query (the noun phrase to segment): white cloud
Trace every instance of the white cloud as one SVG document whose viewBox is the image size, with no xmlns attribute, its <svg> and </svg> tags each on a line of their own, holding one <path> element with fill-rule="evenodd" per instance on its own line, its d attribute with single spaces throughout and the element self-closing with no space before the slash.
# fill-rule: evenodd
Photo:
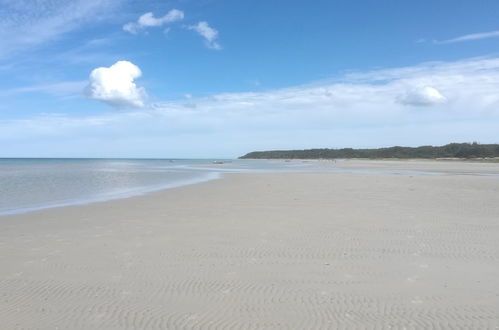
<svg viewBox="0 0 499 330">
<path fill-rule="evenodd" d="M 89 98 L 102 101 L 114 106 L 123 107 L 144 107 L 144 99 L 146 94 L 144 89 L 136 85 L 134 80 L 138 78 L 142 75 L 140 68 L 134 64 L 128 61 L 119 61 L 109 67 L 100 67 L 93 70 L 90 75 L 89 79 L 89 83 L 85 89 L 85 93 Z"/>
<path fill-rule="evenodd" d="M 446 40 L 440 41 L 435 41 L 436 43 L 443 44 L 470 41 L 493 38 L 498 38 L 499 36 L 499 30 L 495 31 L 476 33 L 463 35 L 458 37 Z"/>
<path fill-rule="evenodd" d="M 151 27 L 159 27 L 165 24 L 170 23 L 184 19 L 184 12 L 176 9 L 173 9 L 163 16 L 158 18 L 154 17 L 154 15 L 151 11 L 140 16 L 137 22 L 132 22 L 128 23 L 123 26 L 123 30 L 124 30 L 130 33 L 135 34 L 141 31 L 146 28 Z"/>
<path fill-rule="evenodd" d="M 28 156 L 44 150 L 61 150 L 55 156 L 77 156 L 75 145 L 92 153 L 84 156 L 197 157 L 237 156 L 256 149 L 329 147 L 370 147 L 394 145 L 444 144 L 450 142 L 478 141 L 482 143 L 499 142 L 497 132 L 499 125 L 499 58 L 480 58 L 454 62 L 424 63 L 417 66 L 353 73 L 313 84 L 253 93 L 228 93 L 199 98 L 195 97 L 145 106 L 141 109 L 90 116 L 45 116 L 14 120 L 0 120 L 0 142 L 5 156 Z M 430 86 L 439 92 L 448 101 L 432 104 L 432 111 L 414 111 L 414 107 L 401 103 L 399 98 L 412 91 L 420 91 Z"/>
<path fill-rule="evenodd" d="M 198 23 L 198 24 L 190 26 L 188 28 L 195 31 L 205 39 L 205 43 L 207 47 L 212 49 L 219 50 L 221 49 L 221 47 L 217 40 L 218 38 L 218 31 L 210 26 L 206 21 L 202 21 Z"/>
<path fill-rule="evenodd" d="M 27 93 L 44 93 L 64 97 L 73 97 L 77 95 L 81 96 L 81 92 L 82 88 L 86 85 L 86 81 L 63 81 L 65 82 L 49 83 L 19 87 L 8 89 L 0 90 L 0 96 L 8 96 Z"/>
<path fill-rule="evenodd" d="M 37 1 L 27 0 L 0 0 L 0 38 L 1 42 L 0 53 L 0 57 L 6 57 L 52 40 L 79 27 L 83 23 L 102 20 L 110 14 L 123 0 L 75 0 L 71 1 L 63 0 Z"/>
<path fill-rule="evenodd" d="M 409 105 L 424 106 L 428 106 L 445 103 L 447 101 L 446 97 L 441 94 L 437 89 L 429 86 L 415 88 L 407 92 L 403 95 L 399 97 L 398 101 L 404 104 Z"/>
</svg>

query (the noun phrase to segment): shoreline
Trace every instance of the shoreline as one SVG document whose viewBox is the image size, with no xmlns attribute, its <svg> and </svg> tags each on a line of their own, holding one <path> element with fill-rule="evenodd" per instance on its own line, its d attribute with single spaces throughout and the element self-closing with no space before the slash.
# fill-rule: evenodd
<svg viewBox="0 0 499 330">
<path fill-rule="evenodd" d="M 334 163 L 336 167 L 319 167 L 292 171 L 288 173 L 323 173 L 384 175 L 382 174 L 401 175 L 470 175 L 495 177 L 499 178 L 499 164 L 487 162 L 468 162 L 454 159 L 451 163 L 442 160 L 426 159 L 397 160 L 365 159 L 339 159 L 335 160 L 323 159 L 294 159 L 290 161 L 324 164 Z M 213 172 L 206 172 L 203 177 L 157 186 L 146 187 L 107 196 L 100 196 L 92 198 L 86 198 L 63 202 L 56 202 L 46 205 L 20 208 L 9 210 L 0 210 L 0 218 L 7 216 L 19 214 L 26 214 L 43 210 L 65 207 L 79 206 L 137 197 L 190 185 L 194 185 L 210 181 L 223 179 L 224 175 L 230 174 L 273 173 L 277 173 L 281 171 L 269 170 L 244 172 L 236 168 L 225 168 L 225 164 L 208 164 L 199 169 L 204 170 L 213 170 Z M 270 159 L 267 161 L 287 162 L 283 159 Z M 258 161 L 263 159 L 244 159 Z"/>
<path fill-rule="evenodd" d="M 0 322 L 5 328 L 70 329 L 176 328 L 197 329 L 236 327 L 251 329 L 270 328 L 413 328 L 417 327 L 494 328 L 499 326 L 499 223 L 499 181 L 488 177 L 453 174 L 434 176 L 331 173 L 239 173 L 225 175 L 223 179 L 151 193 L 146 195 L 80 206 L 58 208 L 0 218 L 0 291 Z"/>
<path fill-rule="evenodd" d="M 220 180 L 224 175 L 220 173 L 211 172 L 202 178 L 191 179 L 180 182 L 164 184 L 160 186 L 154 186 L 138 188 L 121 193 L 117 193 L 106 196 L 102 196 L 90 198 L 86 198 L 62 202 L 55 202 L 41 206 L 27 207 L 14 209 L 0 210 L 0 219 L 5 216 L 30 213 L 45 210 L 68 207 L 77 206 L 89 205 L 97 203 L 104 203 L 109 201 L 125 199 L 143 196 L 153 193 L 177 188 L 206 182 L 214 180 Z"/>
</svg>

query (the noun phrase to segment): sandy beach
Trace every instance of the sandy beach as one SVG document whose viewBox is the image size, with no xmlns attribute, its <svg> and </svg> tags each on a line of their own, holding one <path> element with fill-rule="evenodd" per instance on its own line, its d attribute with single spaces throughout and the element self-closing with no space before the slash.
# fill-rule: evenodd
<svg viewBox="0 0 499 330">
<path fill-rule="evenodd" d="M 405 162 L 343 161 L 344 168 L 383 169 L 405 169 L 413 171 L 435 171 L 442 175 L 335 173 L 297 173 L 229 174 L 222 179 L 158 192 L 142 196 L 87 205 L 58 208 L 24 214 L 0 217 L 0 329 L 424 329 L 499 329 L 499 175 L 499 164 L 451 162 Z"/>
</svg>

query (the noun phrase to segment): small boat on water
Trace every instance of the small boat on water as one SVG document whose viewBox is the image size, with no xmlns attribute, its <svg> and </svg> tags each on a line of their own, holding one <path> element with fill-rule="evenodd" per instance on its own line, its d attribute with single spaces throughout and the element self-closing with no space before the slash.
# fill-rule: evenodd
<svg viewBox="0 0 499 330">
<path fill-rule="evenodd" d="M 216 164 L 224 164 L 224 162 L 222 161 L 214 161 L 211 163 Z"/>
</svg>

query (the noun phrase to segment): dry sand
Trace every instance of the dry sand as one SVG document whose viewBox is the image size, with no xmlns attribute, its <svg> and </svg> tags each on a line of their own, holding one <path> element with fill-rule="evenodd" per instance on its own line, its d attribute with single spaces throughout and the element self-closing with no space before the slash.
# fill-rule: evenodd
<svg viewBox="0 0 499 330">
<path fill-rule="evenodd" d="M 219 180 L 128 199 L 48 210 L 22 215 L 0 217 L 0 329 L 388 329 L 445 329 L 499 329 L 499 177 L 452 174 L 438 176 L 294 173 L 275 174 L 233 174 Z M 479 164 L 472 172 L 482 172 Z"/>
</svg>

